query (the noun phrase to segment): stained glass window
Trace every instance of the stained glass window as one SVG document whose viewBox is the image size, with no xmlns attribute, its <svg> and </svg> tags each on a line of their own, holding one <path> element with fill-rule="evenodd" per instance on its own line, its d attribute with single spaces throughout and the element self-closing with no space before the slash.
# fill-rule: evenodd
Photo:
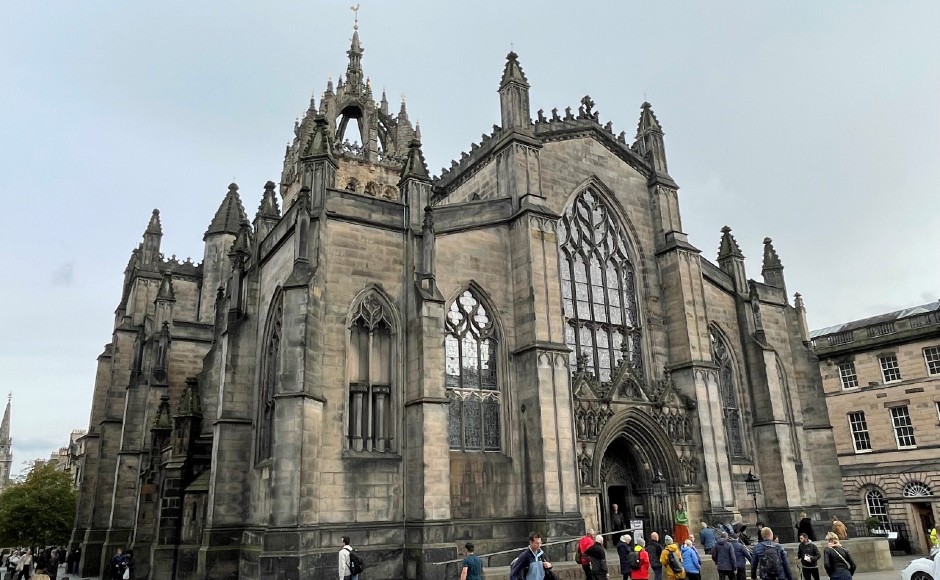
<svg viewBox="0 0 940 580">
<path fill-rule="evenodd" d="M 369 293 L 359 300 L 354 309 L 349 331 L 348 366 L 349 390 L 347 414 L 348 418 L 347 435 L 349 448 L 353 450 L 383 453 L 393 451 L 393 368 L 395 341 L 395 330 L 389 309 L 382 298 L 374 293 Z"/>
<path fill-rule="evenodd" d="M 451 449 L 469 451 L 500 451 L 500 407 L 501 397 L 498 385 L 497 360 L 497 337 L 492 319 L 481 302 L 471 290 L 466 290 L 451 304 L 446 317 L 445 360 L 445 384 L 450 405 L 448 438 Z"/>
<path fill-rule="evenodd" d="M 730 355 L 728 346 L 720 335 L 713 329 L 709 329 L 713 362 L 718 366 L 719 390 L 722 407 L 729 454 L 734 458 L 746 458 L 745 438 L 743 434 L 742 419 L 740 407 L 733 360 Z"/>
<path fill-rule="evenodd" d="M 257 460 L 261 461 L 271 457 L 273 449 L 273 430 L 275 397 L 279 368 L 283 313 L 282 294 L 278 293 L 272 302 L 268 322 L 268 326 L 263 355 L 259 417 Z"/>
<path fill-rule="evenodd" d="M 578 355 L 586 355 L 586 371 L 594 373 L 601 382 L 609 382 L 612 372 L 624 358 L 637 374 L 642 374 L 641 338 L 637 307 L 634 269 L 628 257 L 626 237 L 612 211 L 595 192 L 588 190 L 578 195 L 559 222 L 558 231 L 561 261 L 560 268 L 564 314 L 566 318 L 566 343 L 571 349 L 570 368 L 575 368 Z"/>
</svg>

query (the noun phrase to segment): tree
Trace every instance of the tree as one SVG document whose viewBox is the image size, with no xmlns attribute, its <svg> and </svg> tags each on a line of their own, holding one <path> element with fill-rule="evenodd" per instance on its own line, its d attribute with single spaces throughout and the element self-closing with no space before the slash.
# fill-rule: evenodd
<svg viewBox="0 0 940 580">
<path fill-rule="evenodd" d="M 40 545 L 44 546 L 66 544 L 69 539 L 76 509 L 76 498 L 68 472 L 57 471 L 55 465 L 41 464 L 33 467 L 22 482 L 15 483 L 0 494 L 0 545 L 15 546 Z"/>
</svg>

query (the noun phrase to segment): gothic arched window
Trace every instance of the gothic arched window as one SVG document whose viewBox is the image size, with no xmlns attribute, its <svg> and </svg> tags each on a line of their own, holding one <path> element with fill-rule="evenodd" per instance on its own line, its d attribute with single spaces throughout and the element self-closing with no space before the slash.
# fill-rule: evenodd
<svg viewBox="0 0 940 580">
<path fill-rule="evenodd" d="M 261 374 L 260 378 L 261 386 L 259 404 L 259 417 L 257 455 L 257 460 L 262 461 L 271 457 L 273 449 L 273 427 L 275 407 L 275 397 L 280 363 L 283 311 L 282 293 L 277 293 L 270 307 L 264 345 Z"/>
<path fill-rule="evenodd" d="M 724 424 L 726 433 L 728 450 L 731 457 L 742 459 L 746 457 L 745 439 L 743 433 L 743 419 L 739 402 L 738 389 L 734 364 L 729 347 L 723 338 L 711 327 L 709 331 L 711 346 L 711 353 L 714 363 L 718 366 L 720 398 L 722 407 Z"/>
<path fill-rule="evenodd" d="M 470 290 L 465 290 L 452 303 L 447 313 L 445 324 L 445 384 L 449 401 L 448 440 L 451 449 L 467 451 L 499 451 L 501 447 L 500 422 L 500 397 L 497 367 L 497 349 L 498 339 L 493 319 L 479 298 Z"/>
<path fill-rule="evenodd" d="M 586 190 L 575 198 L 559 222 L 558 231 L 561 261 L 560 268 L 563 305 L 566 322 L 566 343 L 571 349 L 571 367 L 575 369 L 580 359 L 584 371 L 593 372 L 603 383 L 610 380 L 612 370 L 625 358 L 635 374 L 642 374 L 641 338 L 635 286 L 635 273 L 627 251 L 627 239 L 611 208 L 593 190 Z"/>
<path fill-rule="evenodd" d="M 356 304 L 350 318 L 348 355 L 347 359 L 349 383 L 348 408 L 348 447 L 353 450 L 383 453 L 393 451 L 394 430 L 393 417 L 393 406 L 396 348 L 396 330 L 390 304 L 375 291 L 365 294 Z"/>
<path fill-rule="evenodd" d="M 889 529 L 890 523 L 888 512 L 888 503 L 884 496 L 880 491 L 872 489 L 866 492 L 865 499 L 867 509 L 869 517 L 877 518 L 882 529 Z"/>
</svg>

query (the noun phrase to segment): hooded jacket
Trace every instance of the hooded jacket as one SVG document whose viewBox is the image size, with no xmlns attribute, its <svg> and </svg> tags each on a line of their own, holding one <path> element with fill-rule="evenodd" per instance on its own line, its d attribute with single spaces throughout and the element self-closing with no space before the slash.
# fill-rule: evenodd
<svg viewBox="0 0 940 580">
<path fill-rule="evenodd" d="M 671 568 L 668 564 L 669 559 L 671 554 L 675 553 L 681 564 L 682 560 L 682 555 L 677 544 L 676 543 L 672 543 L 665 546 L 660 557 L 660 563 L 665 573 L 665 577 L 669 580 L 675 580 L 684 579 L 686 576 L 684 569 L 678 573 L 673 572 Z"/>
<path fill-rule="evenodd" d="M 712 558 L 715 563 L 718 570 L 723 571 L 731 571 L 736 569 L 736 557 L 734 549 L 730 542 L 724 539 L 719 539 L 712 551 Z"/>
</svg>

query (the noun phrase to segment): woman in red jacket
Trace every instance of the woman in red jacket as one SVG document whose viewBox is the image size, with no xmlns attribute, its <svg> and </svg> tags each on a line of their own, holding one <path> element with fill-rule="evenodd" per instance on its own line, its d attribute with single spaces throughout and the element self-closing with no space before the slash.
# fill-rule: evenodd
<svg viewBox="0 0 940 580">
<path fill-rule="evenodd" d="M 630 575 L 631 580 L 649 580 L 650 561 L 649 556 L 645 549 L 645 541 L 641 536 L 635 539 L 635 550 L 638 552 L 640 564 L 640 568 L 632 571 Z"/>
</svg>

